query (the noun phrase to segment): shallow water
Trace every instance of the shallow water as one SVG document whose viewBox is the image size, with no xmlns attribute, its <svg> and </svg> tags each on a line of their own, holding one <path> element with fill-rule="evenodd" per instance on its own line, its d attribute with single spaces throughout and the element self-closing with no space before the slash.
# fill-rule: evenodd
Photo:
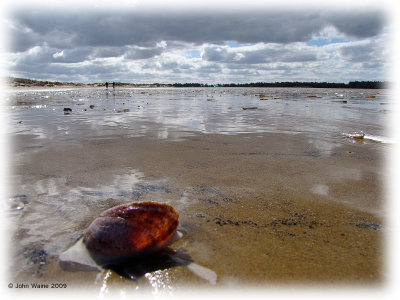
<svg viewBox="0 0 400 300">
<path fill-rule="evenodd" d="M 272 88 L 267 89 L 255 88 L 248 88 L 164 89 L 120 89 L 107 91 L 103 89 L 79 89 L 73 90 L 17 92 L 9 95 L 10 113 L 10 134 L 33 134 L 40 138 L 50 138 L 63 136 L 67 138 L 90 137 L 106 137 L 114 134 L 117 128 L 119 134 L 126 136 L 150 136 L 162 139 L 169 138 L 183 131 L 196 131 L 206 133 L 232 134 L 262 132 L 303 133 L 319 138 L 340 136 L 342 133 L 362 131 L 367 134 L 375 136 L 385 136 L 385 125 L 389 117 L 390 110 L 388 90 L 359 90 Z M 72 113 L 65 116 L 63 112 L 64 107 L 72 108 Z M 158 123 L 157 130 L 150 123 Z"/>
<path fill-rule="evenodd" d="M 182 141 L 196 133 L 229 135 L 254 134 L 275 133 L 304 136 L 311 150 L 303 156 L 315 158 L 331 156 L 338 147 L 351 144 L 359 144 L 380 152 L 390 140 L 387 134 L 387 125 L 391 107 L 389 90 L 339 90 L 335 89 L 255 88 L 160 88 L 156 89 L 119 89 L 107 91 L 103 89 L 84 89 L 12 92 L 7 94 L 8 132 L 13 150 L 11 166 L 23 171 L 13 173 L 7 208 L 12 224 L 18 224 L 15 230 L 17 255 L 11 263 L 14 278 L 50 278 L 60 272 L 56 257 L 80 238 L 84 229 L 100 212 L 114 205 L 135 200 L 160 200 L 173 204 L 179 211 L 189 213 L 181 217 L 186 221 L 194 216 L 200 221 L 206 218 L 203 213 L 189 210 L 191 199 L 197 198 L 213 208 L 221 204 L 238 205 L 240 197 L 245 197 L 254 192 L 234 186 L 227 191 L 211 186 L 190 186 L 183 189 L 171 183 L 165 178 L 146 178 L 143 173 L 130 166 L 118 168 L 109 167 L 102 157 L 93 157 L 105 165 L 99 174 L 87 169 L 87 177 L 63 176 L 62 168 L 71 162 L 60 157 L 60 173 L 55 175 L 49 170 L 43 169 L 31 172 L 29 176 L 23 173 L 24 167 L 35 154 L 58 145 L 75 145 L 79 148 L 84 141 L 98 141 L 100 146 L 102 141 L 117 138 L 141 137 L 166 141 Z M 363 170 L 353 167 L 332 166 L 327 177 L 336 184 L 340 181 L 361 181 L 369 166 L 363 166 Z M 171 275 L 167 270 L 146 273 L 147 285 L 154 290 L 162 286 L 166 292 L 173 288 L 174 283 L 167 284 Z M 328 198 L 335 187 L 330 185 L 321 178 L 312 178 L 309 193 Z M 109 270 L 100 276 L 93 274 L 84 280 L 93 281 L 101 292 L 110 276 Z M 206 261 L 210 246 L 198 241 L 192 241 Z M 363 140 L 353 140 L 348 134 L 362 131 L 365 135 Z M 350 203 L 354 207 L 380 213 L 377 208 Z M 282 148 L 271 154 L 286 156 L 287 149 Z M 266 153 L 256 152 L 238 153 L 242 155 L 262 155 Z M 71 112 L 64 113 L 64 108 L 70 108 Z M 143 282 L 136 282 L 137 286 L 143 287 Z"/>
</svg>

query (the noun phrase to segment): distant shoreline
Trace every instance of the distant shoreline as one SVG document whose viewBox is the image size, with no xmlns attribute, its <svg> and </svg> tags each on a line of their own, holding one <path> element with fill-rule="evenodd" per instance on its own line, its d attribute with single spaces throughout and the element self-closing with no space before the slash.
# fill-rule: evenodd
<svg viewBox="0 0 400 300">
<path fill-rule="evenodd" d="M 192 83 L 183 83 L 163 84 L 159 83 L 143 84 L 139 84 L 115 82 L 115 86 L 119 88 L 166 88 L 203 87 L 210 87 L 214 88 L 219 87 L 237 87 L 242 88 L 246 87 L 255 88 L 266 88 L 270 87 L 283 88 L 287 87 L 292 88 L 338 88 L 345 89 L 349 88 L 356 89 L 384 89 L 389 88 L 390 84 L 388 82 L 374 81 L 352 81 L 348 83 L 311 82 L 267 82 L 245 83 L 212 84 Z M 64 89 L 87 88 L 106 88 L 105 82 L 103 83 L 92 83 L 88 84 L 67 82 L 49 81 L 43 81 L 21 78 L 8 77 L 6 85 L 12 89 L 18 90 L 35 89 L 33 90 L 44 89 Z M 110 81 L 108 88 L 112 89 L 112 84 Z"/>
</svg>

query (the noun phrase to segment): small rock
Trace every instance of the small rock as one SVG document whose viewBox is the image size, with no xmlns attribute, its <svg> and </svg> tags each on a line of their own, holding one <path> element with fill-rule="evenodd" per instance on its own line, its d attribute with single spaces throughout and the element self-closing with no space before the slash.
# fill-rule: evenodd
<svg viewBox="0 0 400 300">
<path fill-rule="evenodd" d="M 63 111 L 65 115 L 72 113 L 72 109 L 70 108 L 64 108 Z"/>
<path fill-rule="evenodd" d="M 123 109 L 121 110 L 117 110 L 117 113 L 125 113 L 131 111 L 128 109 Z"/>
</svg>

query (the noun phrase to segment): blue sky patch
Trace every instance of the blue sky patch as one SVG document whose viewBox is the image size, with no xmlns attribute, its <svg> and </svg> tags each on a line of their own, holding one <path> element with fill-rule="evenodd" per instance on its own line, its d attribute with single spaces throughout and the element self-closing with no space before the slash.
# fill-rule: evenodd
<svg viewBox="0 0 400 300">
<path fill-rule="evenodd" d="M 225 42 L 226 45 L 232 48 L 243 47 L 247 46 L 251 46 L 253 44 L 247 43 L 242 44 L 235 42 L 237 41 L 229 41 Z"/>
<path fill-rule="evenodd" d="M 315 46 L 319 47 L 324 46 L 329 44 L 340 43 L 346 42 L 346 40 L 342 38 L 334 38 L 330 39 L 320 38 L 315 38 L 317 39 L 313 39 L 308 42 L 307 43 L 308 46 Z"/>
<path fill-rule="evenodd" d="M 188 58 L 200 58 L 201 56 L 201 52 L 200 50 L 192 49 L 193 50 L 188 50 L 184 52 L 184 56 Z"/>
</svg>

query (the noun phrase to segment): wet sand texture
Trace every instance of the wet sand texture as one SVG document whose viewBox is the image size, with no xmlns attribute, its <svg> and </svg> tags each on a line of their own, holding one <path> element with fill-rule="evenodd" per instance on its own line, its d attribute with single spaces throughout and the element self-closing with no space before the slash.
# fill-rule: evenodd
<svg viewBox="0 0 400 300">
<path fill-rule="evenodd" d="M 360 143 L 344 143 L 327 156 L 322 153 L 303 135 L 268 134 L 264 133 L 231 136 L 195 134 L 179 142 L 144 138 L 123 138 L 87 140 L 78 144 L 51 142 L 44 150 L 32 152 L 24 163 L 15 167 L 15 173 L 20 175 L 27 186 L 40 180 L 44 183 L 52 178 L 62 178 L 65 191 L 85 187 L 96 188 L 110 183 L 116 175 L 133 169 L 143 173 L 142 181 L 118 199 L 99 199 L 97 203 L 79 204 L 80 209 L 84 208 L 86 212 L 71 228 L 67 215 L 57 215 L 57 207 L 51 207 L 41 213 L 48 223 L 59 223 L 66 231 L 57 231 L 53 234 L 62 236 L 64 251 L 97 214 L 106 208 L 130 201 L 162 201 L 173 205 L 180 214 L 180 225 L 185 236 L 172 248 L 179 249 L 189 255 L 191 260 L 218 273 L 217 286 L 295 282 L 304 283 L 337 283 L 352 284 L 381 282 L 383 269 L 382 219 L 368 211 L 378 211 L 383 205 L 381 180 L 378 175 L 381 168 L 381 153 L 369 150 Z M 30 259 L 33 265 L 13 274 L 19 278 L 37 278 L 45 281 L 52 279 L 84 283 L 95 281 L 95 272 L 69 272 L 61 269 L 57 259 L 57 251 L 47 257 L 41 268 L 37 252 L 45 251 L 40 243 L 34 253 L 23 253 L 20 264 L 25 265 Z M 166 271 L 172 287 L 207 284 L 192 274 L 183 265 L 161 271 L 165 278 Z M 120 284 L 130 284 L 128 279 L 111 272 L 106 280 Z M 21 225 L 14 242 L 21 250 L 26 232 Z M 29 137 L 20 136 L 16 139 L 15 148 L 20 149 L 29 145 Z M 36 212 L 27 208 L 17 222 L 23 222 Z M 60 242 L 60 237 L 49 237 L 55 245 Z M 37 204 L 36 209 L 40 211 L 43 204 Z M 78 204 L 70 203 L 73 210 Z"/>
</svg>

